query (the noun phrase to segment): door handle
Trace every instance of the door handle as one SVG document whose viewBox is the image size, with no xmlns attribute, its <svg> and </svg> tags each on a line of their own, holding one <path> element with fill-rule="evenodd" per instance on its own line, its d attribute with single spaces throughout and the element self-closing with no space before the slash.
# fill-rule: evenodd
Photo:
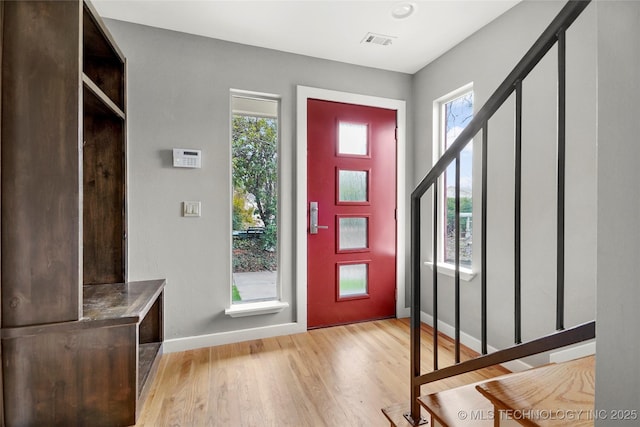
<svg viewBox="0 0 640 427">
<path fill-rule="evenodd" d="M 326 226 L 318 225 L 318 202 L 310 202 L 310 234 L 317 234 L 319 229 L 327 229 L 330 227 Z"/>
</svg>

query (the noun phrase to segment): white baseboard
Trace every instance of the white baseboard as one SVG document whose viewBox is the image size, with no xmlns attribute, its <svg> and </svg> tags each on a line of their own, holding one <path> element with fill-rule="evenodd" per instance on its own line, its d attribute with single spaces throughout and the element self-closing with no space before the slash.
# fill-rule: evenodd
<svg viewBox="0 0 640 427">
<path fill-rule="evenodd" d="M 225 332 L 189 337 L 165 340 L 163 346 L 163 351 L 166 353 L 185 351 L 196 349 L 245 341 L 306 332 L 306 327 L 298 323 L 289 323 L 287 324 L 277 325 Z M 398 318 L 405 318 L 410 316 L 410 308 L 398 308 L 397 315 Z"/>
<path fill-rule="evenodd" d="M 304 327 L 298 323 L 289 323 L 284 324 L 218 333 L 174 339 L 165 340 L 163 347 L 164 353 L 169 353 L 227 344 L 257 339 L 300 333 L 307 331 Z"/>
<path fill-rule="evenodd" d="M 303 325 L 296 323 L 286 323 L 288 324 L 277 325 L 225 332 L 189 337 L 165 340 L 163 347 L 165 353 L 178 352 L 257 339 L 301 333 L 306 331 Z M 560 362 L 581 357 L 595 353 L 595 341 L 582 345 L 564 350 L 551 354 L 550 362 Z M 461 332 L 461 343 L 477 352 L 481 352 L 481 341 L 466 333 Z M 501 365 L 513 372 L 518 372 L 532 368 L 532 366 L 519 360 L 514 360 Z M 455 335 L 455 328 L 441 320 L 437 322 L 439 331 L 446 335 L 451 337 Z M 421 311 L 421 321 L 433 327 L 433 316 Z M 403 308 L 397 312 L 397 318 L 405 318 L 410 316 L 410 308 Z M 497 348 L 489 346 L 488 350 L 493 353 Z"/>
<path fill-rule="evenodd" d="M 404 307 L 402 308 L 397 308 L 397 312 L 396 314 L 397 318 L 406 318 L 410 317 L 411 311 L 409 307 Z"/>
<path fill-rule="evenodd" d="M 481 341 L 470 335 L 461 331 L 460 334 L 460 342 L 464 345 L 479 353 L 481 352 Z M 532 366 L 520 360 L 513 360 L 500 365 L 513 372 L 519 372 L 533 368 Z M 455 337 L 455 328 L 439 319 L 438 324 L 438 331 L 450 337 Z M 420 316 L 422 322 L 427 324 L 433 327 L 433 318 L 431 315 L 421 311 Z M 489 353 L 497 351 L 497 349 L 491 346 L 487 347 Z"/>
<path fill-rule="evenodd" d="M 563 350 L 557 352 L 551 353 L 549 359 L 551 363 L 560 363 L 596 354 L 596 341 L 590 341 L 590 342 Z"/>
</svg>

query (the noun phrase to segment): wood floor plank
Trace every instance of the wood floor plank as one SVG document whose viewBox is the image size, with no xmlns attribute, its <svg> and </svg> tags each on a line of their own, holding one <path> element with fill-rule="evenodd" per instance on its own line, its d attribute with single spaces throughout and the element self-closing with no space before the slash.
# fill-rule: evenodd
<svg viewBox="0 0 640 427">
<path fill-rule="evenodd" d="M 507 415 L 514 414 L 521 424 L 543 427 L 572 426 L 570 427 L 593 426 L 594 422 L 592 416 L 594 409 L 595 385 L 595 356 L 589 356 L 558 364 L 553 364 L 490 381 L 477 385 L 477 390 L 481 393 L 495 406 L 496 410 L 507 411 Z"/>
<path fill-rule="evenodd" d="M 235 427 L 290 426 L 294 427 L 379 426 L 389 425 L 380 409 L 396 403 L 409 403 L 409 332 L 407 320 L 388 319 L 309 331 L 305 333 L 245 342 L 163 355 L 146 403 L 142 410 L 137 427 L 202 427 L 206 426 Z M 447 385 L 431 384 L 423 388 L 425 392 L 476 382 L 506 373 L 502 368 L 491 368 L 447 380 Z M 432 363 L 430 327 L 422 330 L 422 365 L 425 372 L 431 369 Z M 442 337 L 445 349 L 440 352 L 442 366 L 452 363 L 451 342 Z M 463 348 L 465 357 L 474 353 Z"/>
<path fill-rule="evenodd" d="M 210 349 L 202 349 L 194 350 L 188 383 L 189 381 L 190 386 L 185 388 L 185 404 L 184 425 L 206 425 L 210 390 L 208 386 L 208 382 L 210 375 Z"/>
</svg>

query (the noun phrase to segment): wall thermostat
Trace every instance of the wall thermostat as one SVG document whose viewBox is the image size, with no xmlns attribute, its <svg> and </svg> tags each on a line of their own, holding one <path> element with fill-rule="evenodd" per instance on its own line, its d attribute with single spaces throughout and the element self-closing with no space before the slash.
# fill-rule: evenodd
<svg viewBox="0 0 640 427">
<path fill-rule="evenodd" d="M 187 149 L 173 148 L 173 167 L 190 168 L 201 168 L 201 156 L 202 158 L 201 150 Z"/>
</svg>

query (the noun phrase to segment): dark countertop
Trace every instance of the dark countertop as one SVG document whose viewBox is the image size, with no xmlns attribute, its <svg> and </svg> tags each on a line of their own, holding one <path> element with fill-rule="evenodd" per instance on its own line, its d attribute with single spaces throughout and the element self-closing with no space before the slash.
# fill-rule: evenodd
<svg viewBox="0 0 640 427">
<path fill-rule="evenodd" d="M 112 284 L 88 285 L 83 286 L 83 316 L 82 321 L 92 321 L 123 318 L 135 318 L 142 319 L 165 286 L 166 281 L 163 279 Z"/>
<path fill-rule="evenodd" d="M 6 328 L 0 329 L 0 337 L 4 339 L 25 337 L 47 333 L 65 332 L 82 329 L 140 323 L 162 292 L 166 283 L 165 279 L 151 280 L 113 284 L 83 285 L 83 317 L 76 321 L 53 323 L 12 328 Z"/>
</svg>

